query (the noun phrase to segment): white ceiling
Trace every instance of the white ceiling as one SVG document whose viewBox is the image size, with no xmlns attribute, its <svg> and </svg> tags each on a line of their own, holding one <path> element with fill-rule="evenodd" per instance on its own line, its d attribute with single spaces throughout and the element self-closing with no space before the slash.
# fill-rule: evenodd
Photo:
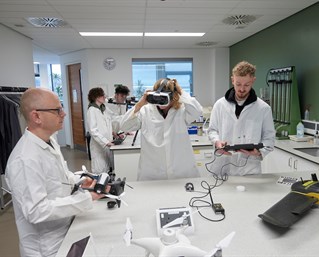
<svg viewBox="0 0 319 257">
<path fill-rule="evenodd" d="M 88 48 L 205 48 L 196 44 L 201 42 L 210 41 L 217 43 L 212 47 L 228 47 L 280 21 L 317 2 L 313 0 L 183 0 L 168 0 L 164 1 L 158 0 L 0 0 L 0 23 L 32 39 L 36 49 L 44 49 L 56 55 L 61 55 L 66 53 Z M 205 32 L 204 37 L 171 37 L 167 38 L 149 37 L 82 37 L 79 32 L 98 32 Z M 70 25 L 65 28 L 36 28 L 25 19 L 29 17 L 52 17 L 61 18 Z M 231 15 L 254 15 L 258 19 L 246 26 L 225 25 L 222 20 Z"/>
</svg>

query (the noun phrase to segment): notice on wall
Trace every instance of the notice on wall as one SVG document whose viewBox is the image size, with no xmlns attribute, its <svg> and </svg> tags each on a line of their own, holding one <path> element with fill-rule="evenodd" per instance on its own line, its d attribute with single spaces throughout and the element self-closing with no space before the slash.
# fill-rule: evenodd
<svg viewBox="0 0 319 257">
<path fill-rule="evenodd" d="M 77 93 L 76 89 L 73 89 L 72 91 L 73 99 L 73 103 L 77 103 L 78 101 Z"/>
</svg>

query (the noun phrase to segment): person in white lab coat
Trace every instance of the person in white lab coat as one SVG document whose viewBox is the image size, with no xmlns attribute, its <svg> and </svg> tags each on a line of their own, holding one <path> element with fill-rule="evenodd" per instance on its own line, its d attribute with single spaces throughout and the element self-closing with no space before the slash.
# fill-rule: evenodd
<svg viewBox="0 0 319 257">
<path fill-rule="evenodd" d="M 149 92 L 146 91 L 138 103 L 124 115 L 121 125 L 121 129 L 125 132 L 139 130 L 141 138 L 141 151 L 138 169 L 138 180 L 152 180 L 169 179 L 193 177 L 198 177 L 199 173 L 196 167 L 195 160 L 189 135 L 187 125 L 197 119 L 202 113 L 202 107 L 197 100 L 181 89 L 176 79 L 160 79 L 154 84 L 153 91 L 159 90 L 170 94 L 170 100 L 167 106 L 152 104 L 148 103 L 147 96 Z"/>
<path fill-rule="evenodd" d="M 126 112 L 127 106 L 126 102 L 128 95 L 129 97 L 130 92 L 129 88 L 127 86 L 120 84 L 116 85 L 115 86 L 115 92 L 113 97 L 108 99 L 107 106 L 112 111 L 116 114 L 119 115 L 124 115 Z"/>
<path fill-rule="evenodd" d="M 24 134 L 16 145 L 11 154 L 8 161 L 5 174 L 6 181 L 11 191 L 14 210 L 19 239 L 20 253 L 22 257 L 51 257 L 55 256 L 61 244 L 74 216 L 75 215 L 92 208 L 92 201 L 103 197 L 93 192 L 84 191 L 82 192 L 78 191 L 71 195 L 72 188 L 77 181 L 76 176 L 68 170 L 66 163 L 61 153 L 59 146 L 52 136 L 57 131 L 61 129 L 65 115 L 58 98 L 53 92 L 43 89 L 37 89 L 33 88 L 26 91 L 21 98 L 21 110 L 27 122 L 27 127 Z M 87 179 L 84 185 L 93 187 L 91 179 Z"/>
<path fill-rule="evenodd" d="M 113 97 L 108 99 L 106 106 L 107 107 L 113 112 L 112 118 L 112 122 L 113 132 L 117 133 L 120 132 L 120 122 L 124 114 L 126 113 L 127 109 L 127 98 L 130 92 L 129 88 L 127 86 L 120 84 L 116 85 L 115 86 L 115 93 Z"/>
<path fill-rule="evenodd" d="M 242 61 L 233 68 L 231 79 L 233 86 L 226 92 L 225 96 L 218 100 L 214 105 L 211 113 L 208 131 L 208 135 L 215 148 L 222 148 L 226 145 L 251 143 L 255 144 L 262 143 L 265 147 L 259 150 L 255 149 L 252 151 L 241 150 L 235 153 L 226 152 L 222 150 L 217 151 L 223 156 L 216 157 L 209 170 L 218 175 L 244 175 L 261 173 L 261 161 L 269 152 L 273 150 L 275 138 L 275 132 L 271 108 L 268 104 L 259 98 L 252 87 L 256 79 L 255 75 L 256 67 L 246 61 Z"/>
<path fill-rule="evenodd" d="M 105 105 L 105 101 L 106 97 L 103 89 L 99 87 L 94 88 L 90 89 L 88 96 L 89 104 L 87 114 L 87 122 L 88 128 L 91 138 L 90 142 L 91 160 L 91 172 L 98 174 L 106 172 L 109 172 L 110 168 L 113 168 L 113 156 L 110 147 L 114 145 L 113 140 L 113 136 L 116 137 L 118 136 L 113 132 L 112 123 L 112 118 L 115 114 L 108 109 Z"/>
</svg>

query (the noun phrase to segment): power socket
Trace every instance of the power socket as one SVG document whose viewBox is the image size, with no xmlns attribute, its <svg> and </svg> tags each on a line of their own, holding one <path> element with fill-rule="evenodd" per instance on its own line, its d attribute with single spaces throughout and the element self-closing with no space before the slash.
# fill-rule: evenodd
<svg viewBox="0 0 319 257">
<path fill-rule="evenodd" d="M 213 211 L 214 209 L 215 214 L 224 214 L 225 212 L 225 211 L 222 205 L 220 204 L 222 203 L 215 203 L 212 205 Z"/>
</svg>

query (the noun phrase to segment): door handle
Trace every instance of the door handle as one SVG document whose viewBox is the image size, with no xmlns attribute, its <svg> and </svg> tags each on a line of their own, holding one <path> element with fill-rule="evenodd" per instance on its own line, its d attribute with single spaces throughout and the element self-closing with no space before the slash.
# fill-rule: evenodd
<svg viewBox="0 0 319 257">
<path fill-rule="evenodd" d="M 291 156 L 288 160 L 288 166 L 291 167 L 292 167 L 292 158 Z"/>
</svg>

